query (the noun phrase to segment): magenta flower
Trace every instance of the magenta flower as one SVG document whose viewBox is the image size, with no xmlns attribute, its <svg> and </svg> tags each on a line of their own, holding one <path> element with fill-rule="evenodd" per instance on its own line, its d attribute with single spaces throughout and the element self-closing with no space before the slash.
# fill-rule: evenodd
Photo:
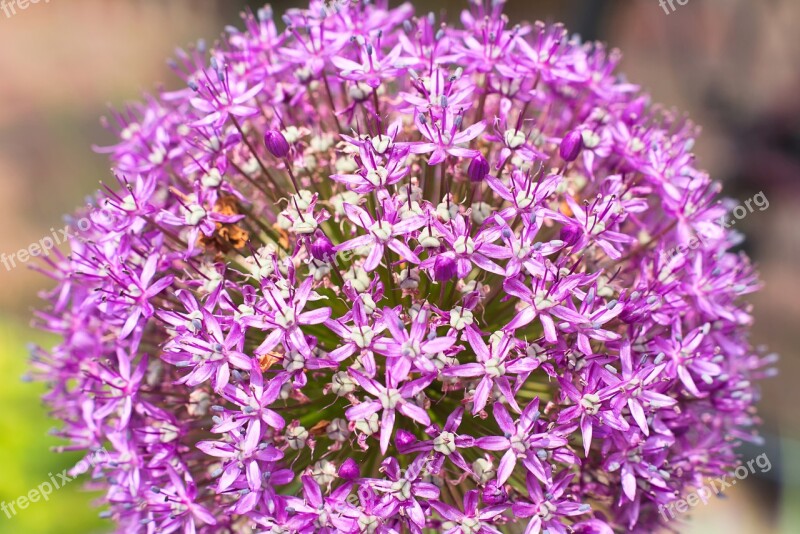
<svg viewBox="0 0 800 534">
<path fill-rule="evenodd" d="M 466 328 L 465 337 L 478 361 L 449 367 L 441 373 L 445 376 L 462 378 L 466 377 L 479 378 L 472 401 L 473 405 L 473 414 L 477 414 L 484 409 L 493 387 L 497 388 L 516 411 L 521 411 L 515 400 L 515 394 L 511 387 L 511 383 L 506 374 L 513 375 L 533 370 L 536 365 L 532 360 L 524 358 L 510 362 L 506 361 L 512 348 L 511 339 L 503 335 L 488 346 L 473 328 Z"/>
<path fill-rule="evenodd" d="M 448 155 L 462 158 L 474 158 L 480 154 L 477 150 L 464 148 L 458 145 L 468 143 L 480 135 L 485 128 L 485 124 L 481 122 L 468 127 L 461 132 L 460 128 L 463 122 L 463 114 L 453 115 L 446 110 L 447 104 L 441 104 L 446 109 L 440 120 L 432 121 L 423 114 L 417 116 L 416 122 L 419 132 L 430 142 L 411 145 L 411 152 L 415 154 L 423 154 L 432 153 L 427 165 L 439 165 Z"/>
<path fill-rule="evenodd" d="M 546 531 L 564 532 L 562 525 L 565 518 L 587 514 L 590 510 L 590 506 L 571 501 L 564 497 L 565 491 L 573 476 L 568 473 L 564 473 L 552 484 L 545 486 L 545 492 L 536 478 L 530 472 L 527 476 L 527 487 L 530 501 L 516 503 L 512 506 L 514 514 L 523 518 L 529 518 L 525 534 L 535 534 Z"/>
<path fill-rule="evenodd" d="M 486 534 L 490 533 L 501 534 L 500 530 L 492 526 L 491 521 L 506 510 L 507 505 L 499 505 L 489 506 L 482 509 L 479 508 L 479 492 L 474 489 L 465 494 L 463 501 L 463 511 L 439 501 L 431 501 L 431 506 L 444 518 L 453 524 L 443 531 L 448 534 Z"/>
<path fill-rule="evenodd" d="M 244 474 L 249 489 L 254 492 L 260 490 L 262 481 L 261 462 L 273 462 L 282 458 L 283 454 L 272 446 L 259 447 L 260 434 L 249 429 L 243 436 L 241 432 L 237 435 L 239 441 L 231 443 L 216 441 L 202 441 L 197 444 L 198 449 L 208 455 L 223 460 L 223 471 L 217 486 L 217 491 L 223 492 L 233 485 Z"/>
<path fill-rule="evenodd" d="M 426 505 L 430 500 L 439 498 L 440 490 L 437 486 L 424 480 L 428 474 L 426 470 L 427 458 L 420 456 L 409 465 L 408 469 L 403 472 L 395 458 L 388 458 L 382 465 L 382 470 L 386 475 L 385 479 L 371 482 L 369 486 L 377 492 L 386 494 L 384 501 L 396 501 L 412 522 L 411 531 L 420 532 L 426 527 L 427 523 L 424 510 L 420 501 Z"/>
<path fill-rule="evenodd" d="M 602 428 L 604 432 L 609 428 L 622 432 L 629 430 L 629 423 L 621 416 L 622 404 L 625 398 L 617 395 L 618 389 L 614 387 L 599 388 L 599 367 L 593 366 L 587 377 L 588 383 L 580 390 L 573 384 L 561 379 L 562 394 L 575 405 L 561 411 L 558 418 L 558 423 L 563 424 L 575 421 L 579 422 L 585 453 L 588 456 L 592 441 L 595 428 Z"/>
<path fill-rule="evenodd" d="M 567 444 L 567 440 L 555 433 L 545 432 L 535 432 L 536 426 L 540 416 L 538 399 L 528 405 L 520 416 L 519 421 L 514 423 L 506 409 L 501 403 L 494 404 L 494 415 L 504 436 L 491 437 L 481 437 L 476 440 L 476 445 L 486 450 L 499 451 L 505 451 L 498 466 L 496 485 L 503 485 L 512 475 L 518 460 L 522 462 L 526 469 L 545 485 L 551 483 L 551 470 L 547 463 L 542 462 L 541 454 L 545 458 L 553 454 L 549 450 L 562 448 Z M 569 464 L 575 462 L 571 453 L 565 450 L 559 454 L 559 461 Z"/>
<path fill-rule="evenodd" d="M 428 325 L 427 320 L 429 316 L 429 310 L 420 310 L 412 322 L 410 333 L 405 329 L 405 324 L 391 308 L 385 308 L 383 312 L 383 319 L 392 337 L 388 338 L 384 337 L 377 339 L 374 344 L 375 350 L 388 358 L 387 363 L 392 376 L 400 380 L 404 380 L 413 366 L 424 373 L 437 373 L 436 367 L 431 363 L 432 357 L 438 353 L 446 351 L 455 344 L 456 338 L 452 336 L 432 337 L 424 339 Z"/>
<path fill-rule="evenodd" d="M 510 253 L 506 248 L 493 244 L 500 236 L 500 229 L 488 227 L 480 230 L 475 234 L 468 225 L 463 216 L 459 214 L 446 225 L 438 220 L 434 222 L 434 227 L 447 245 L 447 251 L 441 254 L 454 260 L 457 264 L 457 274 L 459 278 L 464 278 L 470 273 L 474 265 L 487 272 L 498 274 L 503 274 L 504 270 L 493 262 L 489 258 L 503 259 L 509 257 Z M 420 263 L 420 268 L 432 268 L 438 255 L 434 255 Z"/>
<path fill-rule="evenodd" d="M 276 289 L 265 289 L 264 303 L 269 309 L 263 317 L 267 328 L 272 328 L 271 332 L 255 351 L 259 355 L 263 355 L 271 351 L 281 342 L 288 348 L 296 350 L 306 356 L 311 355 L 311 349 L 302 332 L 301 327 L 323 323 L 330 317 L 331 310 L 327 307 L 309 311 L 303 311 L 311 293 L 313 280 L 309 278 L 287 299 Z"/>
<path fill-rule="evenodd" d="M 344 413 L 349 419 L 355 421 L 363 420 L 376 413 L 382 412 L 380 423 L 380 445 L 382 453 L 386 453 L 394 426 L 397 412 L 425 426 L 430 425 L 430 418 L 425 410 L 409 401 L 432 382 L 432 378 L 424 378 L 409 382 L 399 387 L 392 374 L 387 372 L 387 387 L 357 371 L 351 369 L 350 373 L 359 385 L 374 398 L 351 407 Z"/>
<path fill-rule="evenodd" d="M 187 334 L 174 339 L 165 346 L 164 360 L 180 368 L 192 370 L 177 382 L 193 387 L 213 379 L 214 388 L 218 393 L 228 384 L 232 367 L 247 371 L 253 367 L 251 358 L 241 351 L 244 340 L 242 329 L 235 322 L 228 332 L 224 334 L 217 319 L 207 311 L 203 317 L 203 323 L 197 335 Z"/>
<path fill-rule="evenodd" d="M 356 300 L 352 309 L 345 317 L 335 320 L 329 320 L 325 323 L 326 327 L 337 335 L 340 340 L 338 347 L 328 353 L 327 357 L 337 362 L 343 362 L 358 351 L 360 355 L 361 362 L 369 376 L 375 376 L 377 369 L 373 353 L 377 337 L 385 328 L 382 322 L 376 322 L 374 314 L 367 314 L 364 310 L 364 305 Z M 344 325 L 352 320 L 352 326 Z"/>
<path fill-rule="evenodd" d="M 246 118 L 258 114 L 258 108 L 248 104 L 263 90 L 263 84 L 259 83 L 248 89 L 245 80 L 231 80 L 228 65 L 220 66 L 212 57 L 212 64 L 213 76 L 203 70 L 203 78 L 193 85 L 198 95 L 190 100 L 193 107 L 206 115 L 201 119 L 194 122 L 192 126 L 200 126 L 213 125 L 218 128 L 226 123 L 230 117 Z"/>
<path fill-rule="evenodd" d="M 244 15 L 243 30 L 228 28 L 219 45 L 180 51 L 174 65 L 183 86 L 147 98 L 108 120 L 120 141 L 107 148 L 117 182 L 97 193 L 90 207 L 75 214 L 89 223 L 69 244 L 69 254 L 54 253 L 44 260 L 53 284 L 36 324 L 61 339 L 52 349 L 33 348 L 32 376 L 48 385 L 45 401 L 58 419 L 62 450 L 108 451 L 93 467 L 92 487 L 104 489 L 105 514 L 120 532 L 208 534 L 270 532 L 305 534 L 649 532 L 673 528 L 658 510 L 710 477 L 723 475 L 737 464 L 739 442 L 756 440 L 758 384 L 776 360 L 750 344 L 751 309 L 743 299 L 761 286 L 747 257 L 730 249 L 739 242 L 719 221 L 726 214 L 717 183 L 695 165 L 695 126 L 666 112 L 616 70 L 620 58 L 598 44 L 587 46 L 559 25 L 509 23 L 501 1 L 468 2 L 458 25 L 444 24 L 435 14 L 416 16 L 410 3 L 391 10 L 386 2 L 311 2 L 308 9 L 290 9 L 277 25 L 270 7 Z M 704 239 L 686 255 L 668 253 L 697 236 Z"/>
<path fill-rule="evenodd" d="M 174 278 L 171 274 L 154 281 L 159 261 L 158 256 L 153 255 L 147 258 L 141 270 L 140 274 L 128 273 L 124 291 L 119 292 L 126 304 L 130 303 L 129 311 L 118 334 L 120 338 L 125 338 L 135 329 L 139 322 L 140 318 L 148 319 L 154 314 L 155 310 L 150 301 L 173 283 Z"/>
<path fill-rule="evenodd" d="M 341 71 L 341 78 L 358 82 L 364 82 L 372 88 L 377 88 L 384 82 L 394 78 L 403 71 L 396 66 L 403 50 L 399 43 L 382 58 L 376 56 L 382 53 L 381 49 L 374 46 L 370 42 L 359 46 L 359 61 L 354 61 L 342 56 L 333 56 L 330 61 Z"/>
<path fill-rule="evenodd" d="M 353 192 L 363 194 L 382 190 L 397 183 L 406 176 L 409 170 L 404 164 L 404 153 L 392 151 L 382 154 L 370 143 L 357 142 L 353 140 L 351 141 L 359 152 L 359 160 L 364 167 L 353 173 L 345 173 L 330 175 L 331 179 L 347 185 Z M 383 134 L 378 137 L 380 141 L 391 138 Z"/>
<path fill-rule="evenodd" d="M 421 216 L 411 217 L 400 221 L 400 215 L 388 202 L 383 205 L 384 213 L 380 220 L 375 220 L 364 209 L 348 204 L 344 204 L 344 210 L 348 218 L 355 226 L 366 230 L 368 234 L 351 239 L 336 247 L 337 252 L 351 250 L 362 247 L 370 247 L 370 252 L 363 267 L 368 271 L 372 271 L 376 269 L 384 256 L 385 247 L 398 254 L 401 259 L 415 264 L 419 263 L 419 259 L 414 253 L 398 236 L 404 236 L 420 228 L 426 223 L 426 219 Z"/>
<path fill-rule="evenodd" d="M 430 472 L 434 474 L 440 473 L 445 460 L 448 459 L 465 473 L 472 474 L 472 469 L 458 449 L 469 449 L 475 446 L 475 438 L 456 432 L 462 421 L 464 408 L 458 408 L 448 416 L 448 418 L 442 430 L 435 426 L 427 431 L 433 439 L 418 442 L 404 450 L 405 453 L 418 452 L 430 453 L 430 456 L 421 456 L 417 458 L 427 458 L 429 462 Z"/>
<path fill-rule="evenodd" d="M 192 481 L 183 479 L 176 473 L 174 469 L 168 468 L 167 473 L 170 483 L 169 489 L 163 489 L 156 487 L 152 487 L 152 493 L 156 495 L 154 499 L 154 513 L 168 514 L 169 519 L 164 522 L 164 529 L 175 529 L 182 528 L 186 531 L 195 531 L 204 525 L 213 526 L 217 524 L 217 520 L 209 510 L 196 502 L 198 491 L 196 484 Z"/>
</svg>

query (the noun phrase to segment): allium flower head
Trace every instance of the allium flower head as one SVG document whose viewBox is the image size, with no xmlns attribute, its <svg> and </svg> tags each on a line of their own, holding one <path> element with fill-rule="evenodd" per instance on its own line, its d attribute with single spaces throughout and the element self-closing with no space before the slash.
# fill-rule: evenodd
<svg viewBox="0 0 800 534">
<path fill-rule="evenodd" d="M 742 297 L 759 287 L 747 257 L 729 252 L 737 237 L 714 223 L 724 214 L 716 183 L 693 165 L 694 125 L 660 108 L 615 72 L 620 54 L 570 37 L 560 25 L 509 26 L 500 2 L 470 2 L 458 28 L 380 0 L 290 10 L 277 24 L 269 7 L 244 17 L 244 31 L 231 30 L 214 50 L 199 45 L 179 54 L 174 64 L 185 88 L 151 97 L 112 116 L 120 141 L 108 149 L 119 184 L 97 195 L 90 229 L 72 240 L 70 254 L 51 260 L 48 271 L 56 283 L 38 323 L 63 339 L 54 349 L 34 352 L 34 372 L 51 386 L 47 397 L 70 449 L 108 449 L 108 461 L 95 465 L 94 484 L 106 490 L 107 513 L 123 532 L 419 533 L 426 529 L 447 533 L 652 531 L 663 519 L 657 508 L 734 464 L 737 442 L 755 439 L 755 383 L 769 362 L 747 343 L 751 317 Z M 698 235 L 703 246 L 682 256 L 663 252 Z"/>
</svg>

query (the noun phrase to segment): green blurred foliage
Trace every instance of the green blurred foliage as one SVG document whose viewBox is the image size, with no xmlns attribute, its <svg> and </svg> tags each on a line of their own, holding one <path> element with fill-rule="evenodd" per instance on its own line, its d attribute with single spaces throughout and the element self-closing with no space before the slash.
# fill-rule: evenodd
<svg viewBox="0 0 800 534">
<path fill-rule="evenodd" d="M 59 481 L 57 474 L 76 465 L 83 457 L 78 453 L 55 454 L 50 447 L 64 443 L 48 434 L 54 424 L 40 398 L 46 388 L 42 383 L 24 383 L 21 379 L 27 370 L 26 340 L 33 339 L 44 342 L 44 337 L 8 320 L 0 318 L 0 427 L 0 502 L 12 502 L 49 480 L 51 472 Z M 91 504 L 99 494 L 87 493 L 82 486 L 88 475 L 84 475 L 58 489 L 54 489 L 48 500 L 30 503 L 25 510 L 16 509 L 16 516 L 0 511 L 0 534 L 88 534 L 108 531 L 108 523 L 98 518 L 98 509 Z"/>
</svg>

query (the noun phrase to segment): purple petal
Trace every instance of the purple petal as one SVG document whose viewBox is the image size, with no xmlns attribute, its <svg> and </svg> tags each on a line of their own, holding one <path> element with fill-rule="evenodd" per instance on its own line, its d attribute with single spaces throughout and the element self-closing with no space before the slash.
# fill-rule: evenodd
<svg viewBox="0 0 800 534">
<path fill-rule="evenodd" d="M 428 414 L 424 409 L 409 402 L 405 402 L 398 403 L 397 409 L 404 415 L 423 425 L 427 426 L 431 424 L 431 422 Z"/>
<path fill-rule="evenodd" d="M 481 437 L 476 439 L 475 442 L 476 447 L 490 451 L 502 451 L 510 448 L 510 442 L 507 438 L 498 436 L 488 436 L 486 437 Z"/>
<path fill-rule="evenodd" d="M 392 409 L 383 410 L 380 426 L 380 445 L 381 453 L 385 454 L 388 448 L 395 420 L 395 411 Z"/>
<path fill-rule="evenodd" d="M 517 459 L 516 453 L 510 448 L 503 456 L 498 466 L 497 475 L 497 481 L 498 485 L 504 484 L 509 478 L 512 475 Z"/>
<path fill-rule="evenodd" d="M 371 401 L 369 402 L 365 402 L 349 408 L 346 410 L 345 414 L 348 420 L 352 421 L 356 421 L 365 419 L 374 413 L 377 413 L 382 407 L 379 401 Z"/>
</svg>

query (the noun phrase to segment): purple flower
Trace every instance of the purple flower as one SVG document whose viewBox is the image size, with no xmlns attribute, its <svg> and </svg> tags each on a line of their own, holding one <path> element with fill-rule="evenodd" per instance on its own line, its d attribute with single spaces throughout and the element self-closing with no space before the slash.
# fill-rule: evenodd
<svg viewBox="0 0 800 534">
<path fill-rule="evenodd" d="M 475 438 L 456 432 L 463 419 L 464 412 L 463 408 L 457 408 L 448 417 L 443 430 L 436 427 L 428 430 L 433 439 L 419 442 L 412 446 L 406 448 L 406 452 L 429 452 L 430 472 L 437 475 L 441 470 L 445 459 L 448 459 L 467 474 L 473 472 L 463 456 L 458 450 L 459 448 L 468 449 L 475 446 Z"/>
<path fill-rule="evenodd" d="M 337 252 L 352 250 L 361 247 L 370 247 L 370 252 L 363 267 L 368 271 L 374 271 L 381 262 L 386 247 L 399 255 L 401 259 L 413 263 L 419 263 L 419 259 L 414 252 L 397 236 L 403 236 L 423 226 L 426 222 L 425 218 L 421 216 L 410 217 L 404 220 L 400 220 L 400 214 L 387 202 L 383 207 L 385 211 L 384 217 L 380 220 L 374 219 L 371 215 L 361 208 L 350 204 L 344 204 L 344 210 L 348 218 L 355 226 L 367 230 L 367 234 L 352 239 L 336 247 Z"/>
<path fill-rule="evenodd" d="M 225 433 L 248 422 L 248 432 L 261 437 L 262 423 L 272 428 L 280 430 L 285 426 L 285 420 L 275 411 L 270 409 L 279 397 L 282 387 L 286 383 L 288 376 L 284 374 L 277 376 L 265 384 L 263 376 L 259 373 L 251 373 L 250 378 L 249 388 L 229 388 L 224 393 L 231 401 L 242 407 L 241 413 L 233 413 L 228 421 L 215 425 L 211 430 L 220 433 Z"/>
<path fill-rule="evenodd" d="M 554 433 L 543 432 L 535 433 L 536 424 L 541 414 L 538 409 L 539 405 L 538 399 L 526 406 L 517 423 L 514 423 L 504 406 L 498 402 L 494 406 L 494 416 L 504 436 L 500 437 L 481 437 L 476 440 L 476 445 L 486 450 L 505 451 L 498 467 L 496 484 L 502 486 L 512 474 L 518 460 L 522 462 L 526 469 L 535 476 L 543 483 L 551 483 L 551 473 L 548 464 L 542 461 L 542 456 L 546 458 L 553 453 L 547 450 L 561 448 L 567 444 L 567 440 Z M 574 463 L 572 454 L 566 451 L 560 454 L 559 461 L 566 464 Z"/>
<path fill-rule="evenodd" d="M 237 436 L 238 441 L 233 443 L 214 441 L 201 441 L 195 446 L 201 451 L 210 456 L 222 459 L 224 465 L 222 474 L 217 485 L 217 491 L 224 491 L 238 481 L 243 475 L 251 491 L 257 491 L 261 488 L 262 480 L 261 466 L 263 462 L 273 462 L 282 458 L 283 454 L 273 446 L 259 447 L 259 437 L 257 432 L 248 431 L 243 436 L 241 432 Z"/>
<path fill-rule="evenodd" d="M 445 110 L 440 120 L 430 119 L 423 114 L 418 114 L 416 122 L 419 131 L 429 142 L 412 145 L 410 150 L 414 154 L 423 154 L 432 153 L 427 165 L 437 165 L 444 161 L 448 155 L 460 158 L 473 158 L 479 155 L 478 151 L 457 146 L 470 142 L 481 134 L 487 125 L 482 121 L 472 125 L 462 131 L 463 114 L 454 115 Z"/>
<path fill-rule="evenodd" d="M 537 365 L 532 361 L 524 358 L 511 362 L 506 361 L 512 346 L 510 338 L 506 336 L 496 339 L 489 347 L 473 328 L 466 328 L 465 336 L 478 361 L 449 367 L 443 371 L 443 375 L 450 377 L 465 377 L 480 378 L 473 399 L 473 415 L 483 411 L 493 387 L 497 387 L 516 411 L 521 411 L 515 400 L 515 394 L 511 388 L 511 384 L 506 375 L 507 373 L 512 375 L 532 370 Z"/>
<path fill-rule="evenodd" d="M 242 352 L 244 337 L 241 327 L 234 323 L 228 332 L 224 334 L 218 319 L 206 311 L 203 315 L 202 326 L 198 335 L 188 333 L 174 339 L 165 346 L 164 360 L 180 368 L 192 369 L 190 373 L 181 378 L 178 382 L 193 387 L 211 380 L 215 390 L 220 392 L 229 383 L 232 367 L 247 371 L 253 367 L 252 359 Z"/>
<path fill-rule="evenodd" d="M 492 519 L 505 511 L 507 507 L 506 505 L 492 505 L 479 510 L 480 493 L 476 490 L 471 490 L 466 493 L 463 499 L 463 512 L 440 501 L 432 501 L 430 506 L 445 519 L 453 523 L 452 527 L 444 531 L 450 534 L 461 534 L 492 533 L 498 534 L 502 532 L 491 525 Z"/>
<path fill-rule="evenodd" d="M 415 459 L 403 473 L 401 470 L 399 464 L 395 458 L 389 458 L 383 462 L 381 470 L 386 474 L 386 479 L 372 482 L 370 487 L 379 492 L 386 493 L 389 498 L 397 501 L 408 516 L 418 532 L 425 527 L 427 523 L 425 512 L 419 500 L 424 499 L 424 503 L 440 497 L 440 488 L 429 482 L 425 482 L 423 478 L 427 474 L 425 468 L 427 460 L 420 456 Z"/>
<path fill-rule="evenodd" d="M 182 528 L 186 531 L 195 531 L 198 526 L 207 525 L 213 526 L 217 524 L 217 520 L 209 510 L 196 502 L 198 494 L 197 485 L 192 481 L 182 480 L 174 469 L 168 468 L 167 472 L 171 484 L 168 489 L 163 489 L 153 486 L 152 493 L 158 495 L 159 500 L 169 503 L 171 511 L 169 521 L 165 523 L 165 528 Z"/>
<path fill-rule="evenodd" d="M 370 43 L 363 43 L 359 48 L 360 63 L 341 56 L 334 56 L 331 60 L 336 67 L 341 70 L 341 77 L 345 79 L 360 82 L 364 82 L 372 88 L 376 88 L 380 86 L 383 80 L 391 80 L 402 72 L 396 65 L 403 49 L 399 43 L 382 58 L 376 57 L 383 52 Z"/>
<path fill-rule="evenodd" d="M 360 533 L 649 532 L 671 528 L 657 511 L 709 477 L 721 476 L 738 464 L 736 445 L 758 439 L 753 429 L 759 381 L 773 374 L 775 358 L 749 344 L 751 314 L 743 298 L 759 288 L 758 275 L 744 256 L 730 250 L 739 240 L 718 222 L 727 211 L 717 183 L 695 166 L 693 125 L 666 115 L 616 69 L 619 58 L 600 45 L 586 46 L 559 25 L 510 24 L 501 1 L 469 2 L 455 27 L 431 16 L 416 16 L 410 3 L 390 10 L 385 2 L 340 2 L 335 6 L 312 0 L 308 8 L 286 11 L 280 33 L 270 7 L 244 15 L 242 31 L 229 27 L 220 45 L 179 51 L 173 65 L 184 84 L 132 105 L 107 121 L 119 141 L 106 149 L 117 178 L 73 218 L 87 221 L 64 254 L 53 251 L 42 270 L 53 280 L 36 325 L 60 339 L 54 347 L 32 349 L 31 375 L 48 385 L 45 400 L 60 423 L 61 449 L 108 454 L 92 466 L 92 487 L 105 490 L 104 501 L 118 532 L 229 532 Z M 703 239 L 690 256 L 668 253 L 697 236 Z"/>
<path fill-rule="evenodd" d="M 129 275 L 126 291 L 120 293 L 131 304 L 129 312 L 119 333 L 119 338 L 125 338 L 136 328 L 139 323 L 140 318 L 147 319 L 153 315 L 154 308 L 149 301 L 172 284 L 174 277 L 170 274 L 154 282 L 159 258 L 154 255 L 147 258 L 140 275 Z"/>
<path fill-rule="evenodd" d="M 320 308 L 309 311 L 302 311 L 311 295 L 313 280 L 308 277 L 296 291 L 291 291 L 288 299 L 284 298 L 281 291 L 276 288 L 265 290 L 264 304 L 268 309 L 264 316 L 265 326 L 273 329 L 255 351 L 259 355 L 264 355 L 271 351 L 281 342 L 286 346 L 297 351 L 306 356 L 311 355 L 311 349 L 301 330 L 302 326 L 316 325 L 325 322 L 330 316 L 331 310 L 327 308 Z"/>
<path fill-rule="evenodd" d="M 255 96 L 262 92 L 264 83 L 259 83 L 248 89 L 246 81 L 238 79 L 232 81 L 227 64 L 220 67 L 212 57 L 212 74 L 203 73 L 205 80 L 191 84 L 198 95 L 190 100 L 193 107 L 206 115 L 192 124 L 196 127 L 210 125 L 220 127 L 231 117 L 248 118 L 258 113 L 257 108 L 247 104 L 253 101 Z"/>
<path fill-rule="evenodd" d="M 623 432 L 629 430 L 629 424 L 621 415 L 621 402 L 623 398 L 617 396 L 618 389 L 614 387 L 599 388 L 598 366 L 591 365 L 588 376 L 584 376 L 585 384 L 581 390 L 571 383 L 564 379 L 558 379 L 562 387 L 562 394 L 575 405 L 561 411 L 558 418 L 558 423 L 563 424 L 578 420 L 583 441 L 584 453 L 588 456 L 593 437 L 594 429 L 602 426 L 604 431 L 609 428 Z"/>
<path fill-rule="evenodd" d="M 553 484 L 546 486 L 547 492 L 543 492 L 536 478 L 529 473 L 527 477 L 527 487 L 530 501 L 515 503 L 512 508 L 515 515 L 524 518 L 530 518 L 526 531 L 533 533 L 554 529 L 558 530 L 562 528 L 564 518 L 590 513 L 591 507 L 587 504 L 582 504 L 565 499 L 564 494 L 569 483 L 574 476 L 564 472 Z"/>
<path fill-rule="evenodd" d="M 375 413 L 382 412 L 380 424 L 380 446 L 382 454 L 387 451 L 397 412 L 425 426 L 430 425 L 430 418 L 425 410 L 409 401 L 409 398 L 414 397 L 426 387 L 431 382 L 433 378 L 424 378 L 409 382 L 398 388 L 391 374 L 387 373 L 387 380 L 388 386 L 384 386 L 376 381 L 365 376 L 359 372 L 351 369 L 350 373 L 359 385 L 374 398 L 351 407 L 345 413 L 348 419 L 354 421 L 363 420 Z"/>
<path fill-rule="evenodd" d="M 494 263 L 487 256 L 497 259 L 502 259 L 510 257 L 510 252 L 503 247 L 492 244 L 500 237 L 500 229 L 488 227 L 474 234 L 468 226 L 462 215 L 459 215 L 446 226 L 437 220 L 433 225 L 447 245 L 448 251 L 441 254 L 456 261 L 458 278 L 462 278 L 467 276 L 471 270 L 473 264 L 483 270 L 489 272 L 502 275 L 504 271 Z M 438 256 L 433 256 L 421 262 L 420 268 L 430 268 L 434 266 Z"/>
<path fill-rule="evenodd" d="M 388 358 L 389 369 L 396 380 L 403 380 L 407 377 L 413 366 L 424 373 L 436 373 L 436 368 L 431 362 L 432 355 L 449 350 L 456 342 L 455 337 L 449 336 L 436 337 L 432 335 L 425 339 L 425 333 L 428 327 L 427 320 L 429 316 L 428 310 L 420 310 L 416 315 L 412 323 L 410 333 L 406 330 L 404 321 L 390 308 L 385 308 L 383 314 L 384 322 L 392 337 L 390 338 L 383 337 L 376 340 L 373 345 L 376 352 L 382 354 Z"/>
</svg>

